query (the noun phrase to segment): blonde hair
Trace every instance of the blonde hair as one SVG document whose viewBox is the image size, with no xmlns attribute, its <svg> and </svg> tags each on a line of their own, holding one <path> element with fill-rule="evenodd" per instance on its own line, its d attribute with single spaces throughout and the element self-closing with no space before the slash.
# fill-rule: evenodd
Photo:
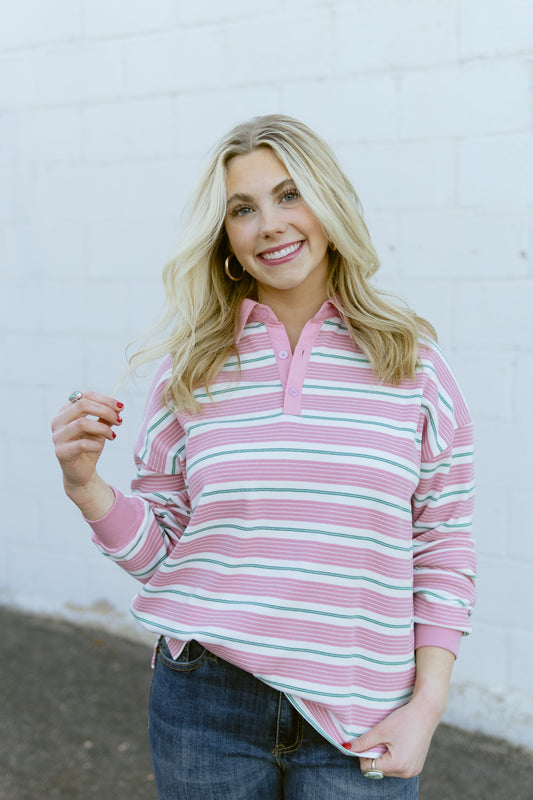
<svg viewBox="0 0 533 800">
<path fill-rule="evenodd" d="M 263 147 L 269 147 L 284 165 L 305 201 L 321 224 L 331 246 L 329 252 L 328 295 L 343 313 L 354 341 L 365 352 L 378 378 L 383 382 L 396 384 L 406 377 L 413 377 L 418 363 L 418 346 L 421 332 L 436 337 L 431 325 L 372 285 L 369 280 L 379 267 L 379 262 L 361 213 L 359 198 L 328 145 L 304 124 L 288 116 L 276 114 L 257 117 L 234 128 L 219 142 L 191 201 L 188 220 L 174 257 L 165 266 L 163 276 L 167 300 L 165 316 L 148 334 L 166 334 L 162 341 L 140 350 L 130 358 L 130 367 L 171 354 L 173 358 L 172 376 L 167 388 L 167 398 L 184 410 L 199 410 L 193 391 L 202 386 L 207 392 L 230 355 L 238 356 L 235 334 L 238 309 L 243 299 L 254 294 L 254 279 L 246 272 L 240 282 L 232 282 L 224 272 L 224 260 L 230 251 L 224 224 L 226 212 L 226 166 L 231 159 Z"/>
</svg>

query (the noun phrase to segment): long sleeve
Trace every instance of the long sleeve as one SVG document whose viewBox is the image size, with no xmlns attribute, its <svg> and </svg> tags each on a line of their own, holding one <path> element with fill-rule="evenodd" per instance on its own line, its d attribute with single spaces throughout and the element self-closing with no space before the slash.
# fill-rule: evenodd
<svg viewBox="0 0 533 800">
<path fill-rule="evenodd" d="M 189 521 L 190 513 L 188 496 L 182 471 L 180 456 L 184 447 L 184 434 L 174 413 L 164 405 L 163 394 L 169 375 L 169 358 L 157 371 L 147 402 L 142 426 L 135 447 L 134 457 L 137 471 L 132 483 L 132 495 L 126 496 L 115 490 L 116 499 L 113 507 L 105 517 L 90 524 L 93 530 L 93 540 L 100 550 L 133 576 L 145 584 L 176 545 Z"/>
<path fill-rule="evenodd" d="M 470 632 L 470 616 L 475 599 L 475 583 L 476 559 L 471 533 L 474 485 L 473 464 L 473 434 L 471 420 L 462 396 L 448 367 L 440 353 L 436 350 L 425 391 L 421 424 L 421 463 L 420 480 L 412 499 L 414 559 L 414 615 L 417 626 L 434 626 L 433 636 L 420 629 L 420 642 L 439 644 L 438 629 L 451 629 L 465 633 Z M 442 647 L 450 635 L 443 631 Z"/>
</svg>

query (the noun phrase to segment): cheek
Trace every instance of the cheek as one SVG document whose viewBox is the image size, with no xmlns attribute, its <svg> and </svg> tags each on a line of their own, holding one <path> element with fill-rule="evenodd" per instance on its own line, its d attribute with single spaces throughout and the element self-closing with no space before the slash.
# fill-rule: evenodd
<svg viewBox="0 0 533 800">
<path fill-rule="evenodd" d="M 322 227 L 314 215 L 310 214 L 306 221 L 306 225 L 309 232 L 312 237 L 317 241 L 323 240 L 327 243 L 327 237 L 326 237 Z"/>
<path fill-rule="evenodd" d="M 248 231 L 245 228 L 245 226 L 233 226 L 231 223 L 226 225 L 226 232 L 230 247 L 233 253 L 237 254 L 246 252 L 251 247 L 251 238 Z"/>
<path fill-rule="evenodd" d="M 236 226 L 234 220 L 228 217 L 225 221 L 224 225 L 227 237 L 231 240 L 236 236 Z"/>
<path fill-rule="evenodd" d="M 231 241 L 232 232 L 231 227 L 232 227 L 230 222 L 226 219 L 224 223 L 224 229 L 228 240 Z"/>
</svg>

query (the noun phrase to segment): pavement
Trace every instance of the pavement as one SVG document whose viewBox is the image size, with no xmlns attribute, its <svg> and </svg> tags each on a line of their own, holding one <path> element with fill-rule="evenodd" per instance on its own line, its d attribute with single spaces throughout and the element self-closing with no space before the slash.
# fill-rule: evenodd
<svg viewBox="0 0 533 800">
<path fill-rule="evenodd" d="M 27 615 L 0 605 L 0 800 L 157 800 L 148 746 L 147 709 L 151 677 L 150 647 L 98 630 L 75 626 L 63 620 Z M 442 724 L 435 734 L 420 784 L 420 800 L 533 800 L 533 753 L 516 748 L 503 741 L 467 732 Z"/>
</svg>

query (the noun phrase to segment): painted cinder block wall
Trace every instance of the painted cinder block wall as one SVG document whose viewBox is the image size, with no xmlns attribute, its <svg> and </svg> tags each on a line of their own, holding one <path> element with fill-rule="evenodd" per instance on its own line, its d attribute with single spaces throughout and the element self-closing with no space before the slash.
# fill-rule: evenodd
<svg viewBox="0 0 533 800">
<path fill-rule="evenodd" d="M 125 345 L 157 318 L 163 303 L 160 272 L 178 236 L 183 206 L 209 147 L 232 124 L 254 114 L 281 111 L 307 120 L 333 145 L 359 192 L 383 264 L 378 284 L 397 292 L 434 323 L 467 396 L 476 423 L 478 500 L 475 533 L 479 549 L 479 595 L 474 634 L 463 642 L 446 719 L 467 728 L 481 730 L 533 748 L 531 587 L 533 583 L 533 493 L 531 401 L 533 382 L 533 5 L 527 0 L 272 0 L 267 4 L 227 1 L 22 0 L 0 6 L 0 317 L 1 443 L 0 599 L 4 603 L 135 633 L 126 608 L 135 589 L 134 582 L 99 556 L 78 513 L 64 498 L 50 440 L 49 420 L 72 388 L 91 387 L 111 393 L 123 370 Z M 134 384 L 125 384 L 118 394 L 126 404 L 124 426 L 102 461 L 104 477 L 127 490 L 132 472 L 131 455 L 150 369 Z"/>
</svg>

